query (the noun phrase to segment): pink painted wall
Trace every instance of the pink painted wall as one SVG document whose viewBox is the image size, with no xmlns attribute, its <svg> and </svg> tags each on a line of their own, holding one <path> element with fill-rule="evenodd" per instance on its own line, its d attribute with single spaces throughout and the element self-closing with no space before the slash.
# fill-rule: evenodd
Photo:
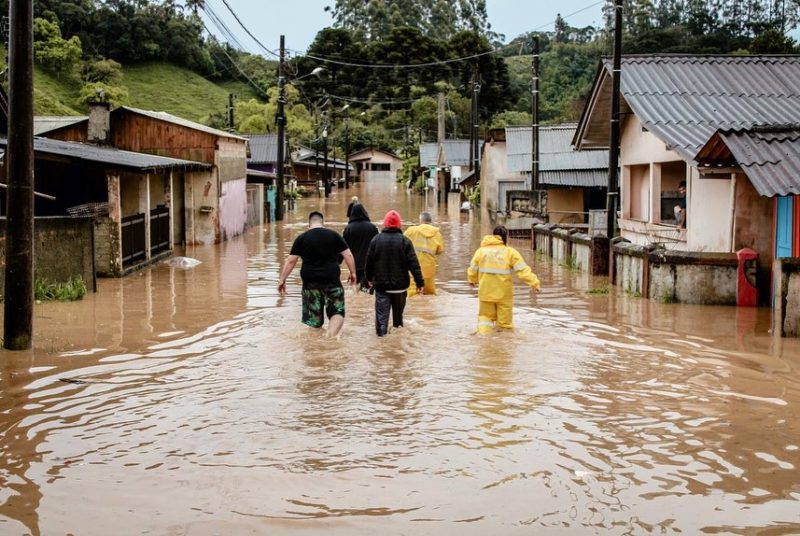
<svg viewBox="0 0 800 536">
<path fill-rule="evenodd" d="M 224 241 L 240 234 L 244 231 L 247 219 L 247 209 L 246 178 L 227 181 L 221 184 L 221 193 L 219 201 L 219 219 L 220 241 Z"/>
</svg>

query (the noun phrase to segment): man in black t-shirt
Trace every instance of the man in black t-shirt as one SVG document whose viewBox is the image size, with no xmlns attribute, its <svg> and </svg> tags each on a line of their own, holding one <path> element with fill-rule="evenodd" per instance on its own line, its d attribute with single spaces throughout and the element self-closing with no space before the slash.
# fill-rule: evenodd
<svg viewBox="0 0 800 536">
<path fill-rule="evenodd" d="M 295 239 L 289 256 L 284 265 L 279 279 L 278 290 L 283 295 L 286 291 L 286 280 L 296 266 L 298 260 L 302 258 L 301 278 L 303 283 L 302 296 L 302 322 L 310 327 L 322 328 L 326 313 L 330 322 L 328 332 L 332 336 L 338 335 L 344 323 L 345 311 L 345 303 L 344 290 L 340 279 L 339 256 L 342 256 L 349 270 L 348 284 L 354 285 L 356 281 L 356 270 L 353 255 L 343 238 L 335 231 L 325 228 L 322 214 L 316 211 L 309 214 L 309 230 L 301 234 Z"/>
</svg>

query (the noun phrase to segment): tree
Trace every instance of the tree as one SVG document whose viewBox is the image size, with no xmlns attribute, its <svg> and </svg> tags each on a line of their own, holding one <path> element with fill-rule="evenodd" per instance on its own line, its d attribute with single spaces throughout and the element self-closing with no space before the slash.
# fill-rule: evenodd
<svg viewBox="0 0 800 536">
<path fill-rule="evenodd" d="M 65 40 L 57 23 L 43 18 L 34 18 L 34 53 L 36 60 L 44 66 L 59 74 L 67 73 L 72 71 L 82 56 L 82 49 L 80 39 L 76 37 Z"/>
</svg>

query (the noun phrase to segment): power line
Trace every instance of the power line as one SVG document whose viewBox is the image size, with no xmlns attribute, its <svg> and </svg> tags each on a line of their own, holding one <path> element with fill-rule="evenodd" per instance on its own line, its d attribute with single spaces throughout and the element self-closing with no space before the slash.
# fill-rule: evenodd
<svg viewBox="0 0 800 536">
<path fill-rule="evenodd" d="M 227 0 L 222 0 L 222 1 L 229 11 L 244 30 L 253 40 L 256 43 L 265 51 L 270 54 L 279 58 L 279 54 L 273 51 L 268 48 L 257 38 L 253 34 L 244 24 L 236 13 L 229 4 Z"/>
<path fill-rule="evenodd" d="M 251 85 L 254 89 L 264 96 L 268 98 L 268 94 L 264 91 L 261 88 L 258 84 L 243 71 L 233 59 L 224 47 L 220 47 L 224 54 L 236 69 Z M 200 21 L 207 33 L 211 35 L 211 31 L 209 29 L 206 25 L 204 21 Z"/>
<path fill-rule="evenodd" d="M 405 69 L 422 68 L 466 61 L 501 52 L 505 49 L 517 45 L 510 43 L 485 52 L 457 58 L 412 64 L 385 64 L 363 63 L 344 61 L 319 55 L 305 54 L 305 57 L 321 62 L 344 66 L 366 68 Z M 565 20 L 584 11 L 605 3 L 605 0 L 599 0 L 567 15 L 560 18 Z M 541 25 L 531 30 L 533 32 L 540 30 L 555 24 L 556 20 Z M 296 51 L 292 51 L 297 54 L 302 56 L 302 52 Z"/>
</svg>

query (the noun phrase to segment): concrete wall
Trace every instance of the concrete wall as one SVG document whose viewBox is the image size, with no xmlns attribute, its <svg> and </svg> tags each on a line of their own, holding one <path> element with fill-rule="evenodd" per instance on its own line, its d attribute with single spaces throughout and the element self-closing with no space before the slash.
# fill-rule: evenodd
<svg viewBox="0 0 800 536">
<path fill-rule="evenodd" d="M 655 211 L 655 205 L 660 203 L 660 193 L 662 189 L 671 189 L 680 178 L 669 171 L 672 164 L 666 166 L 667 171 L 664 185 L 661 184 L 663 167 L 656 165 L 684 160 L 674 151 L 668 150 L 663 142 L 642 127 L 641 123 L 635 115 L 630 115 L 623 121 L 621 141 L 621 159 L 622 173 L 621 177 L 623 217 L 620 221 L 621 235 L 635 244 L 645 245 L 651 242 L 660 242 L 668 249 L 683 250 L 693 252 L 734 252 L 732 241 L 733 193 L 731 178 L 710 179 L 706 178 L 701 179 L 696 168 L 687 165 L 687 230 L 683 233 L 672 227 L 660 224 L 660 209 Z M 640 206 L 644 201 L 643 188 L 632 188 L 631 166 L 648 165 L 650 182 L 647 205 L 647 225 L 631 220 L 637 219 L 632 209 Z"/>
<path fill-rule="evenodd" d="M 221 188 L 221 195 L 219 201 L 219 229 L 220 235 L 219 240 L 224 241 L 240 234 L 244 231 L 247 221 L 247 208 L 246 179 L 234 180 L 223 182 Z"/>
<path fill-rule="evenodd" d="M 217 142 L 217 149 L 215 157 L 215 164 L 218 170 L 220 182 L 226 182 L 232 180 L 246 179 L 246 143 L 242 140 L 219 138 Z"/>
<path fill-rule="evenodd" d="M 531 227 L 533 238 L 532 248 L 551 257 L 560 264 L 566 264 L 578 270 L 595 275 L 608 275 L 608 241 L 603 237 L 594 237 L 565 228 L 559 228 L 553 224 L 538 224 Z"/>
<path fill-rule="evenodd" d="M 773 333 L 779 334 L 786 337 L 800 337 L 800 258 L 781 258 L 775 260 L 773 266 L 773 294 L 774 298 Z"/>
<path fill-rule="evenodd" d="M 95 229 L 92 218 L 48 217 L 35 218 L 34 231 L 35 278 L 42 278 L 54 282 L 65 282 L 75 277 L 82 277 L 90 291 L 96 291 L 95 275 L 94 238 Z M 0 218 L 0 273 L 4 272 L 7 223 L 6 218 Z M 0 277 L 0 296 L 4 294 L 4 277 Z"/>
<path fill-rule="evenodd" d="M 186 172 L 184 199 L 184 207 L 186 234 L 185 240 L 187 245 L 195 245 L 212 244 L 217 241 L 219 209 L 218 203 L 217 184 L 215 174 L 211 171 L 203 171 L 199 172 Z"/>
<path fill-rule="evenodd" d="M 496 214 L 499 209 L 498 198 L 498 182 L 500 178 L 509 176 L 507 165 L 507 155 L 506 142 L 502 141 L 495 141 L 485 144 L 481 160 L 480 180 L 481 188 L 481 203 L 482 209 L 493 222 Z"/>
<path fill-rule="evenodd" d="M 120 227 L 118 222 L 109 217 L 100 217 L 95 219 L 95 267 L 97 275 L 103 277 L 112 277 L 119 276 L 122 272 Z"/>
<path fill-rule="evenodd" d="M 627 292 L 660 301 L 712 305 L 736 305 L 738 261 L 735 254 L 715 253 L 681 252 L 660 250 L 652 251 L 637 244 L 621 242 L 614 245 L 614 282 Z"/>
</svg>

